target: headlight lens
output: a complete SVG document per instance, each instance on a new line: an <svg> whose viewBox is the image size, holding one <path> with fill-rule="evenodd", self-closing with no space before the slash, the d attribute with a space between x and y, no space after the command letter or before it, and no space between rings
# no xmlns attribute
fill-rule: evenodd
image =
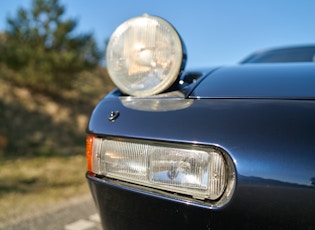
<svg viewBox="0 0 315 230"><path fill-rule="evenodd" d="M92 136L88 142L93 144L88 146L93 149L87 150L90 166L89 171L99 175L103 175L107 177L172 192L188 195L200 200L209 200L216 201L222 199L221 205L227 202L231 196L235 183L235 173L233 165L231 161L223 152L211 147L190 146L177 144L169 144L145 141L115 140L99 138Z"/></svg>
<svg viewBox="0 0 315 230"><path fill-rule="evenodd" d="M173 26L162 18L146 15L134 18L125 22L116 29L111 37L107 47L106 58L106 63L109 74L113 81L120 90L127 94L140 97L150 96L162 92L171 86L175 81L184 65L183 55L184 50L183 45L179 36Z"/></svg>

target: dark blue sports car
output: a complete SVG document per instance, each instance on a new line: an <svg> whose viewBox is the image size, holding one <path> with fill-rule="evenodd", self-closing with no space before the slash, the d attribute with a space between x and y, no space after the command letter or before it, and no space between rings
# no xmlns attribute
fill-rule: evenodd
<svg viewBox="0 0 315 230"><path fill-rule="evenodd" d="M107 48L106 59L108 71L117 88L101 100L92 113L88 127L87 148L88 182L102 221L103 229L315 229L315 46L287 47L255 53L236 66L185 71L186 51L182 40L172 25L158 17L144 15L126 21L113 33Z"/></svg>

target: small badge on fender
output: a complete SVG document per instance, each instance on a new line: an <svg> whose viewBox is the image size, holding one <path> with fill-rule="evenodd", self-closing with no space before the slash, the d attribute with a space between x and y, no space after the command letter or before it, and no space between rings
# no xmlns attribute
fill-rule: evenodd
<svg viewBox="0 0 315 230"><path fill-rule="evenodd" d="M111 112L108 118L110 122L111 121L114 122L119 116L120 112L119 114L119 111L111 111Z"/></svg>

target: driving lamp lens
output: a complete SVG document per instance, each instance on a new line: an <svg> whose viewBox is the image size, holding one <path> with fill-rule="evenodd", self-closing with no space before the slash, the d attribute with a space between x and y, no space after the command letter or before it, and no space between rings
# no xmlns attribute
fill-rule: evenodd
<svg viewBox="0 0 315 230"><path fill-rule="evenodd" d="M89 152L92 154L91 160L93 166L90 170L95 173L108 177L149 187L191 196L196 199L203 200L216 200L222 198L225 193L225 202L230 195L235 183L235 173L231 162L229 163L224 156L221 151L213 148L181 145L179 144L162 144L157 142L141 141L127 141L113 140L94 137L92 148Z"/></svg>
<svg viewBox="0 0 315 230"><path fill-rule="evenodd" d="M183 57L183 45L178 34L172 25L163 19L153 16L145 15L139 17L133 18L120 25L113 33L108 44L106 54L106 63L109 74L112 80L119 89L123 92L130 95L141 97L149 96L160 93L168 88L174 83L183 67L182 61Z"/></svg>

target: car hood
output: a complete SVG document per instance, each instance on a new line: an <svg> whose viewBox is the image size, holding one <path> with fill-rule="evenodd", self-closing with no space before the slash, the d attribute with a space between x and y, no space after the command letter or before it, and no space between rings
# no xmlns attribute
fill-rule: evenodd
<svg viewBox="0 0 315 230"><path fill-rule="evenodd" d="M198 84L189 92L189 98L259 98L266 99L270 98L275 99L315 99L315 92L314 88L315 84L315 63L285 63L283 64L249 64L218 68L198 80Z"/></svg>

